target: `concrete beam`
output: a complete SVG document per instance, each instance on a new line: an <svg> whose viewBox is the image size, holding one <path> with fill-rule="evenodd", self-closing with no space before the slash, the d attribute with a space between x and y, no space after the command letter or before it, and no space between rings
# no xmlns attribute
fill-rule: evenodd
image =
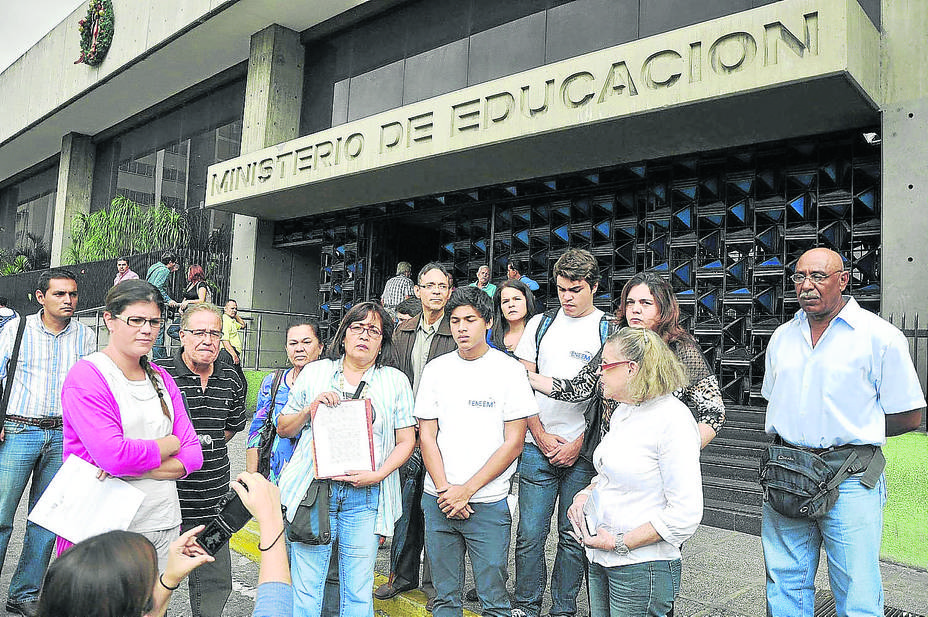
<svg viewBox="0 0 928 617"><path fill-rule="evenodd" d="M55 208L50 263L52 267L60 266L67 255L72 244L71 229L71 222L78 213L90 214L92 183L95 159L95 147L89 136L76 133L68 133L62 140Z"/></svg>

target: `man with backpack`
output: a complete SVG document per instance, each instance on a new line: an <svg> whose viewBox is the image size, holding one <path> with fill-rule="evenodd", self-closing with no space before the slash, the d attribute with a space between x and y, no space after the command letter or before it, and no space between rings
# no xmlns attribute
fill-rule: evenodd
<svg viewBox="0 0 928 617"><path fill-rule="evenodd" d="M525 444L520 465L519 504L520 517L517 534L515 559L516 575L513 617L539 617L547 576L544 548L554 510L557 504L559 540L551 579L552 615L574 615L585 568L584 550L570 535L571 525L566 515L576 493L588 485L595 474L592 462L580 457L586 426L584 412L587 402L572 403L557 401L536 391L539 414L529 418ZM600 350L608 332L608 316L593 306L593 296L597 290L600 274L596 259L589 251L570 249L555 262L553 270L560 304L559 309L534 316L527 325L515 353L529 371L567 379L574 377Z"/></svg>

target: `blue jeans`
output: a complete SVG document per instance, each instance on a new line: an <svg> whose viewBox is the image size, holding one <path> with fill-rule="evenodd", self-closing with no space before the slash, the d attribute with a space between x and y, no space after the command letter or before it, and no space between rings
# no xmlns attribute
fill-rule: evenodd
<svg viewBox="0 0 928 617"><path fill-rule="evenodd" d="M590 563L589 574L590 617L663 617L671 611L680 588L681 574L681 560L655 561L611 567L606 567L596 563Z"/></svg>
<svg viewBox="0 0 928 617"><path fill-rule="evenodd" d="M167 317L167 313L163 312L161 318L165 320L162 327L158 331L155 342L152 348L151 359L154 360L165 359L167 355L165 344L165 333L169 327Z"/></svg>
<svg viewBox="0 0 928 617"><path fill-rule="evenodd" d="M343 617L371 617L373 613L372 589L378 544L378 539L374 532L380 486L357 488L341 482L331 482L330 521L333 542L337 539L340 587L340 601L339 614ZM291 572L293 581L295 606L294 613L302 616L317 617L321 614L326 577L333 545L309 545L293 541L291 545Z"/></svg>
<svg viewBox="0 0 928 617"><path fill-rule="evenodd" d="M490 617L509 617L512 611L506 588L506 574L511 526L511 517L506 498L493 503L470 503L474 511L467 520L449 519L438 507L436 497L424 494L421 503L425 518L427 548L431 559L434 585L436 593L433 617L460 617L462 613L462 587L464 583L465 551L469 554L477 593L483 607L483 615Z"/></svg>
<svg viewBox="0 0 928 617"><path fill-rule="evenodd" d="M31 475L33 480L29 497L30 513L62 463L62 431L58 429L47 430L14 422L8 420L5 424L5 439L0 445L0 566L4 561L13 526L14 514ZM11 581L9 600L20 603L37 600L46 569L55 543L56 535L30 521L26 525L26 529L21 556Z"/></svg>
<svg viewBox="0 0 928 617"><path fill-rule="evenodd" d="M551 465L537 446L526 442L520 464L519 505L520 517L517 533L515 557L515 606L530 616L539 616L546 582L545 544L550 528L550 523L557 503L558 543L551 577L552 615L572 615L576 613L576 599L580 589L586 564L584 549L568 534L573 529L566 515L576 493L588 485L596 472L589 462L581 458L571 467L558 467Z"/></svg>
<svg viewBox="0 0 928 617"><path fill-rule="evenodd" d="M821 545L825 547L831 589L835 597L838 616L882 616L884 599L879 564L879 555L883 523L882 509L886 499L885 479L881 477L876 487L870 490L860 483L860 476L852 476L840 484L837 504L820 520L793 519L782 515L764 502L762 517L762 540L766 571L767 615L774 617L812 617L814 609L814 581L819 561Z"/></svg>

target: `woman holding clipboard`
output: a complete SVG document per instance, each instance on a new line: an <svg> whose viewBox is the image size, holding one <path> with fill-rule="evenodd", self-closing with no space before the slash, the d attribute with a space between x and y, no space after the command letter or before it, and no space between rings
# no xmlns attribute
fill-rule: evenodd
<svg viewBox="0 0 928 617"><path fill-rule="evenodd" d="M319 426L318 435L313 434L313 417L321 406L331 408L319 413L330 419L343 399L368 399L372 410L368 444L373 465L366 469L344 469L330 477L331 491L329 512L332 539L338 541L341 617L370 617L373 613L372 585L379 535L390 536L401 513L401 495L398 469L411 455L415 442L412 392L407 378L401 371L381 365L392 343L393 321L382 307L372 302L363 302L356 305L346 313L328 350L328 357L306 366L294 384L287 403L278 420L278 434L284 437L302 435L293 456L282 472L279 482L282 503L291 522L312 481L317 477L317 457L332 450L330 433ZM320 616L326 575L332 544L314 545L292 542L291 547L291 567L295 596L295 613L312 617Z"/></svg>

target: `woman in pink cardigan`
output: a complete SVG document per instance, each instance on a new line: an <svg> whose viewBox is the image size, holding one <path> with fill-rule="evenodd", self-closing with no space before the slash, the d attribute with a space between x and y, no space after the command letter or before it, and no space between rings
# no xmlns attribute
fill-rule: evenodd
<svg viewBox="0 0 928 617"><path fill-rule="evenodd" d="M142 534L155 545L161 569L165 566L170 543L179 535L181 516L175 481L202 467L202 452L179 390L171 377L161 368L149 363L147 356L163 323L163 301L158 289L144 280L126 280L111 288L106 297L105 323L110 333L109 343L103 350L87 356L75 364L66 377L62 391L63 427L63 461L73 454L101 468L100 477L115 476L130 483L144 493L145 497L128 530ZM56 549L59 555L72 544L59 536Z"/></svg>

